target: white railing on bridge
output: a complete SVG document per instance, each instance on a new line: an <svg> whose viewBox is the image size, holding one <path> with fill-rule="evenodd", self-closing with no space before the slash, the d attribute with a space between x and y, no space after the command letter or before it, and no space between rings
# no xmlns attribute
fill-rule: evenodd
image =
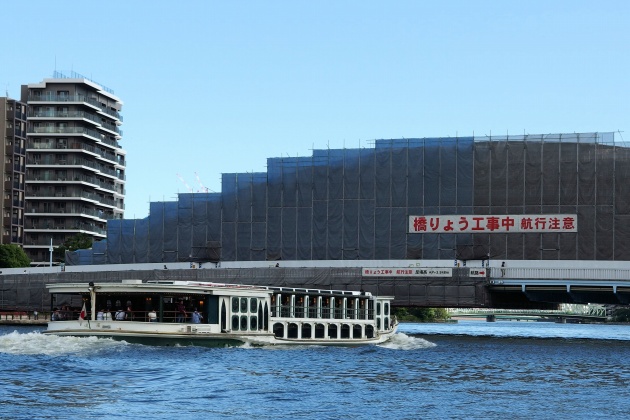
<svg viewBox="0 0 630 420"><path fill-rule="evenodd" d="M575 280L613 280L630 281L630 269L618 268L519 268L511 268L507 267L503 268L492 267L490 270L490 278L497 279L503 278L508 279L552 279Z"/></svg>
<svg viewBox="0 0 630 420"><path fill-rule="evenodd" d="M464 315L478 315L482 316L498 314L513 314L537 316L548 315L573 315L594 316L603 317L607 316L607 310L605 306L592 304L588 305L578 304L561 304L559 310L519 309L507 309L485 308L446 308L451 316Z"/></svg>

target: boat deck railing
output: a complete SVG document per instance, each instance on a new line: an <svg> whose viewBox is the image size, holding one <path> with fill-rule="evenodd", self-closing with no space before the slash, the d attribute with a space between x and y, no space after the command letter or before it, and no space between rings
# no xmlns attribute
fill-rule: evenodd
<svg viewBox="0 0 630 420"><path fill-rule="evenodd" d="M365 319L370 320L374 319L374 310L347 308L348 309L325 307L314 307L304 308L304 306L292 305L283 305L279 306L272 306L271 311L271 316L285 318L302 318L325 319Z"/></svg>
<svg viewBox="0 0 630 420"><path fill-rule="evenodd" d="M116 317L117 310L107 312L103 312L103 319L99 319L98 315L94 318L98 321L110 321L123 322L127 321L144 322L150 322L149 313L151 311L124 311L125 315L125 320L117 320ZM187 312L186 316L181 319L178 311L163 311L161 318L159 313L157 313L158 320L153 322L172 323L191 323L191 313ZM66 311L59 311L54 317L47 313L48 319L55 321L75 321L80 319L80 311L74 310L70 310ZM87 311L84 320L92 320L91 311ZM40 314L40 318L45 315L44 314Z"/></svg>

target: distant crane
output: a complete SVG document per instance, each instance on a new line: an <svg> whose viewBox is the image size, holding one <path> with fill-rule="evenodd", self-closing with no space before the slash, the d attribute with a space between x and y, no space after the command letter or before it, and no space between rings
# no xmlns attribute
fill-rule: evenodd
<svg viewBox="0 0 630 420"><path fill-rule="evenodd" d="M181 176L179 173L177 174L176 174L179 179L185 186L189 193L193 193L194 192L193 190L186 182Z"/></svg>
<svg viewBox="0 0 630 420"><path fill-rule="evenodd" d="M202 183L197 173L198 172L194 172L196 179L201 188L201 192L210 192L210 190L202 184Z"/></svg>

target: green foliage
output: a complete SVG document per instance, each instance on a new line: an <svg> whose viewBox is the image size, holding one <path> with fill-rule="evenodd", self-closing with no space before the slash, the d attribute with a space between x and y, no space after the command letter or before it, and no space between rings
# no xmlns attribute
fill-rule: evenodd
<svg viewBox="0 0 630 420"><path fill-rule="evenodd" d="M400 321L421 322L427 322L444 321L450 319L448 312L443 308L433 308L411 307L400 307L395 309L394 314Z"/></svg>
<svg viewBox="0 0 630 420"><path fill-rule="evenodd" d="M616 308L614 311L613 316L612 318L613 322L630 322L630 308Z"/></svg>
<svg viewBox="0 0 630 420"><path fill-rule="evenodd" d="M0 245L0 267L5 268L9 268L26 267L30 266L30 260L22 248L17 245L11 244L6 244L4 245Z"/></svg>
<svg viewBox="0 0 630 420"><path fill-rule="evenodd" d="M80 233L66 239L66 241L61 245L54 249L53 254L53 259L57 262L65 262L65 255L66 251L75 251L81 249L88 249L92 247L93 241L92 237L84 233Z"/></svg>

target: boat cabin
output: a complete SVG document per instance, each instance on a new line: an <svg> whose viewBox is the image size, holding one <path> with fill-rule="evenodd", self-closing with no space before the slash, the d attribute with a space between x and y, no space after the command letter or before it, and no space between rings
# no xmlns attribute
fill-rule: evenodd
<svg viewBox="0 0 630 420"><path fill-rule="evenodd" d="M380 335L395 331L395 323L390 314L391 297L377 297L362 291L350 291L258 286L184 281L156 281L124 280L120 283L79 284L71 283L48 284L51 295L51 309L55 315L48 330L65 330L57 321L88 321L88 329L93 333L98 330L128 334L132 332L138 334L166 333L177 334L220 334L249 339L260 335L276 341L315 341L319 342L342 341L368 341L378 339Z"/></svg>

